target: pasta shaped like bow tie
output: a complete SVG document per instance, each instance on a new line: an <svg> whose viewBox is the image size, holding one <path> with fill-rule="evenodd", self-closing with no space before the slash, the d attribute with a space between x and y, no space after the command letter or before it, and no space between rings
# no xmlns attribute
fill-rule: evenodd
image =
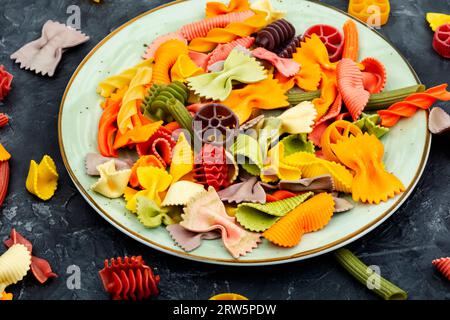
<svg viewBox="0 0 450 320"><path fill-rule="evenodd" d="M185 214L182 215L183 221L179 223L184 228L191 231L200 233L212 231L217 229L221 232L224 245L234 258L238 257L252 251L253 247L255 249L260 241L260 234L247 231L237 224L235 218L227 215L225 207L214 188L210 187L207 192L202 193L190 202L184 209Z"/></svg>
<svg viewBox="0 0 450 320"><path fill-rule="evenodd" d="M225 61L223 70L219 72L209 73L193 77L187 79L190 88L198 94L203 97L210 99L223 101L229 96L232 90L232 81L234 80L243 83L253 83L261 81L267 77L263 67L255 59L235 50L233 50Z"/></svg>
<svg viewBox="0 0 450 320"><path fill-rule="evenodd" d="M252 53L254 57L264 60L269 61L283 76L288 77L294 76L300 69L300 65L295 61L291 59L283 58L280 57L274 53L264 48L260 47L253 50Z"/></svg>
<svg viewBox="0 0 450 320"><path fill-rule="evenodd" d="M53 76L56 68L60 60L65 49L79 45L89 40L89 37L79 31L57 22L49 20L44 25L42 29L42 34L40 38L28 43L11 55L11 59L15 60L16 63L20 63L20 67L29 70L34 71L38 74Z"/></svg>

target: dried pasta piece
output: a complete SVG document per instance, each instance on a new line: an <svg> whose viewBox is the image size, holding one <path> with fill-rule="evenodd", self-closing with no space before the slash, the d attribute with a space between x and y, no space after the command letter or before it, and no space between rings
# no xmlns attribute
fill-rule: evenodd
<svg viewBox="0 0 450 320"><path fill-rule="evenodd" d="M260 203L265 203L266 198L266 194L263 188L257 179L257 177L250 177L248 180L238 183L232 185L218 192L220 199L229 203L255 202Z"/></svg>
<svg viewBox="0 0 450 320"><path fill-rule="evenodd" d="M326 193L322 193L306 201L294 209L263 233L263 236L271 242L282 247L293 247L299 244L303 234L319 230L326 226L330 221L334 211L334 201L332 196Z"/></svg>
<svg viewBox="0 0 450 320"><path fill-rule="evenodd" d="M187 44L187 40L184 38L183 34L179 31L175 32L173 32L157 37L152 43L148 45L143 56L143 59L150 59L150 61L153 61L155 54L157 50L161 45L169 40L179 40Z"/></svg>
<svg viewBox="0 0 450 320"><path fill-rule="evenodd" d="M14 294L10 293L2 292L4 293L0 293L0 301L9 301L13 300L13 295Z"/></svg>
<svg viewBox="0 0 450 320"><path fill-rule="evenodd" d="M338 89L354 121L358 120L359 117L368 103L371 93L364 89L363 75L355 62L347 58L343 58L338 64L336 72Z"/></svg>
<svg viewBox="0 0 450 320"><path fill-rule="evenodd" d="M141 196L145 197L154 201L158 206L161 205L161 194L168 189L172 181L172 177L163 169L155 167L141 167L137 169L137 173L138 179L140 184L144 190L139 191L133 194L127 203L126 208L132 212L137 212L137 197Z"/></svg>
<svg viewBox="0 0 450 320"><path fill-rule="evenodd" d="M244 21L250 17L254 16L254 12L250 10L240 12L235 12L218 16L208 18L198 21L187 24L182 27L181 30L182 33L185 38L190 41L197 39L201 39L203 37L207 37L212 30L224 28L233 23L240 22ZM190 45L190 49L194 51L205 52L210 51L215 47L213 47L208 50L197 50Z"/></svg>
<svg viewBox="0 0 450 320"><path fill-rule="evenodd" d="M354 208L354 206L349 200L342 198L338 197L335 195L332 197L334 198L335 206L334 212L337 213L345 212L350 210Z"/></svg>
<svg viewBox="0 0 450 320"><path fill-rule="evenodd" d="M340 31L335 27L330 25L324 24L316 24L307 29L304 33L303 37L309 37L313 34L317 34L321 40L325 45L329 54L330 60L331 62L335 62L341 59L343 48L344 38Z"/></svg>
<svg viewBox="0 0 450 320"><path fill-rule="evenodd" d="M6 114L2 113L0 113L0 128L4 127L5 126L9 123L9 118ZM1 97L1 92L0 95ZM1 84L0 86L1 88Z"/></svg>
<svg viewBox="0 0 450 320"><path fill-rule="evenodd" d="M280 143L283 144L284 150L284 156L286 156L299 152L304 152L315 153L315 149L314 144L310 141L308 139L306 134L292 134L294 135L289 135L280 140Z"/></svg>
<svg viewBox="0 0 450 320"><path fill-rule="evenodd" d="M11 154L7 151L1 143L0 144L0 162L9 160L11 158Z"/></svg>
<svg viewBox="0 0 450 320"><path fill-rule="evenodd" d="M171 81L178 81L185 82L187 78L205 73L204 72L203 68L197 66L193 60L186 54L181 54L177 59L175 63L171 69Z"/></svg>
<svg viewBox="0 0 450 320"><path fill-rule="evenodd" d="M56 190L57 186L58 177L59 177L55 163L51 157L45 154L40 163L38 164L33 160L31 160L28 175L26 181L26 188L29 192L33 194L39 198L45 201L49 200L54 194Z"/></svg>
<svg viewBox="0 0 450 320"><path fill-rule="evenodd" d="M353 176L351 172L343 166L337 163L321 159L314 154L303 152L298 152L291 155L284 157L283 162L291 166L297 167L301 170L303 178L312 178L326 174L330 174L333 178L335 189L340 192L351 193L353 181Z"/></svg>
<svg viewBox="0 0 450 320"><path fill-rule="evenodd" d="M194 169L194 156L193 151L190 144L186 139L184 133L181 133L178 138L177 143L173 149L172 154L172 159L169 172L173 178L172 183L174 183L181 179L182 177L190 172Z"/></svg>
<svg viewBox="0 0 450 320"><path fill-rule="evenodd" d="M6 197L8 189L10 176L10 172L9 161L0 161L0 206L2 205Z"/></svg>
<svg viewBox="0 0 450 320"><path fill-rule="evenodd" d="M333 151L340 161L355 172L352 187L352 196L354 201L358 201L375 204L385 201L404 191L405 188L401 181L391 173L387 172L382 161L384 154L384 146L375 136L365 133L364 135L352 136L347 137L332 146Z"/></svg>
<svg viewBox="0 0 450 320"><path fill-rule="evenodd" d="M119 110L121 106L121 101L112 101L111 99L107 99L105 102L104 110L100 118L98 126L97 145L98 149L102 156L109 157L118 157L118 151L113 147L114 141L115 136L118 131L117 122L117 117Z"/></svg>
<svg viewBox="0 0 450 320"><path fill-rule="evenodd" d="M387 78L387 73L385 68L383 64L378 60L374 58L370 57L361 61L361 65L364 66L364 71L362 72L363 76L363 80L364 88L372 94L376 93L380 93L384 88L386 84Z"/></svg>
<svg viewBox="0 0 450 320"><path fill-rule="evenodd" d="M154 201L148 198L141 196L136 197L137 206L136 204L137 210L137 218L141 224L148 228L155 228L161 226L162 224L167 225L175 224L174 222L168 214L169 210L164 208L159 207Z"/></svg>
<svg viewBox="0 0 450 320"><path fill-rule="evenodd" d="M328 110L326 114L325 114L317 120L315 124L314 129L321 125L322 124L324 124L330 120L334 119L341 113L342 105L342 97L340 93L338 92L336 97L333 103Z"/></svg>
<svg viewBox="0 0 450 320"><path fill-rule="evenodd" d="M305 178L297 180L282 180L278 183L278 187L282 190L287 190L295 192L303 192L312 191L317 193L320 192L332 192L334 189L334 185L333 180L331 175L327 174L319 176L312 178Z"/></svg>
<svg viewBox="0 0 450 320"><path fill-rule="evenodd" d="M260 234L247 231L237 224L235 218L227 215L225 208L217 193L214 188L210 187L207 192L203 192L191 201L188 204L184 209L183 219L179 224L188 230L195 232L206 232L215 230L219 230L222 236L222 240L225 247L230 253L236 259L252 251L257 246L260 241Z"/></svg>
<svg viewBox="0 0 450 320"><path fill-rule="evenodd" d="M96 153L88 153L85 158L85 166L87 175L96 176L100 175L99 171L97 170L97 166L114 159L116 169L121 170L130 169L133 165L133 161L130 159L126 159L108 158Z"/></svg>
<svg viewBox="0 0 450 320"><path fill-rule="evenodd" d="M312 34L312 36L305 38L301 45L293 55L293 60L299 63L303 68L308 65L320 64L319 65L322 71L332 71L336 69L336 64L329 61L329 58L327 48L316 34Z"/></svg>
<svg viewBox="0 0 450 320"><path fill-rule="evenodd" d="M264 182L273 182L279 179L292 180L298 180L301 176L301 170L297 167L289 165L284 162L285 154L284 147L284 143L279 142L276 146L269 150L265 165L261 173L261 180Z"/></svg>
<svg viewBox="0 0 450 320"><path fill-rule="evenodd" d="M249 0L230 0L228 5L226 5L220 2L207 2L206 7L206 17L213 17L222 15L234 12L247 11L250 9L250 5L248 1Z"/></svg>
<svg viewBox="0 0 450 320"><path fill-rule="evenodd" d="M450 129L450 115L440 107L434 107L431 111L429 115L429 121L428 126L431 133L436 134L441 134L449 131Z"/></svg>
<svg viewBox="0 0 450 320"><path fill-rule="evenodd" d="M91 186L91 190L103 195L104 196L112 199L121 197L124 193L129 181L131 173L131 169L127 169L118 171L116 168L114 160L109 161L97 166L97 170L100 172L100 177L96 183Z"/></svg>
<svg viewBox="0 0 450 320"><path fill-rule="evenodd" d="M231 51L241 46L245 48L250 48L253 44L255 39L252 37L246 37L242 38L239 38L235 40L228 43L223 44L219 44L208 56L205 62L204 67L205 69L210 67L214 64L218 62L226 60L229 55Z"/></svg>
<svg viewBox="0 0 450 320"><path fill-rule="evenodd" d="M233 90L226 100L222 102L232 109L238 117L241 124L249 120L254 109L258 109L267 110L285 107L289 105L285 90L280 85L277 80L272 78L272 76L268 76L265 80L252 84L250 84L241 89L237 89ZM271 92L271 94L267 96L267 92Z"/></svg>
<svg viewBox="0 0 450 320"><path fill-rule="evenodd" d="M432 45L434 50L441 56L445 58L450 59L450 23L442 25L438 27L434 35Z"/></svg>
<svg viewBox="0 0 450 320"><path fill-rule="evenodd" d="M298 63L291 59L282 58L272 52L265 49L266 48L259 47L252 51L253 56L259 59L265 60L271 63L277 70L281 74L286 77L291 77L298 73L300 69L300 65Z"/></svg>
<svg viewBox="0 0 450 320"><path fill-rule="evenodd" d="M228 43L240 37L247 37L259 30L267 24L266 18L267 14L263 12L259 12L254 15L252 10L250 16L247 12L233 13L229 15L240 15L240 18L244 17L247 13L247 19L230 23L223 27L214 28L209 30L206 36L200 36L193 39L189 44L189 49L198 52L207 52L211 51L219 44L224 43ZM221 16L216 17L220 18Z"/></svg>
<svg viewBox="0 0 450 320"><path fill-rule="evenodd" d="M147 142L152 136L156 133L163 123L163 121L157 121L150 124L134 126L134 128L127 131L123 134L117 134L113 144L113 148L117 150L126 146L128 146Z"/></svg>
<svg viewBox="0 0 450 320"><path fill-rule="evenodd" d="M401 118L412 117L419 109L427 110L437 101L450 101L450 92L446 90L448 84L442 84L431 88L421 93L416 93L409 96L402 101L395 103L385 110L378 111L378 113L381 118L381 125L387 127L393 127Z"/></svg>
<svg viewBox="0 0 450 320"><path fill-rule="evenodd" d="M277 117L282 120L282 128L283 132L291 134L309 133L312 131L312 127L317 116L317 112L314 104L308 101L306 101L288 109L279 116Z"/></svg>
<svg viewBox="0 0 450 320"><path fill-rule="evenodd" d="M77 30L55 21L48 20L42 27L42 33L40 38L24 45L10 56L11 59L20 64L20 68L33 71L37 74L47 75L51 77L53 76L57 66L62 58L62 54L69 48L79 45L89 40L89 37Z"/></svg>
<svg viewBox="0 0 450 320"><path fill-rule="evenodd" d="M253 168L250 173L254 175L259 175L260 171L263 166L263 156L259 145L257 140L250 136L245 134L241 134L237 136L237 137L235 142L231 148L233 154L237 157L237 161L241 166L245 163L244 169L248 171L249 168Z"/></svg>
<svg viewBox="0 0 450 320"><path fill-rule="evenodd" d="M140 186L139 181L137 175L137 169L140 167L144 167L153 166L159 168L165 169L165 165L154 155L146 155L142 156L135 162L131 168L131 173L129 181L129 183L132 187L136 188ZM119 170L122 170L117 167L117 162L115 167Z"/></svg>
<svg viewBox="0 0 450 320"><path fill-rule="evenodd" d="M257 140L262 153L263 161L265 162L269 150L272 145L275 145L279 138L282 134L282 120L276 117L267 117L260 121L256 127L257 133Z"/></svg>
<svg viewBox="0 0 450 320"><path fill-rule="evenodd" d="M155 63L153 69L153 74L152 83L159 84L169 84L171 81L170 75L170 71L180 55L188 55L188 49L186 43L182 41L174 39L176 40L170 40L164 43L156 50L155 55Z"/></svg>
<svg viewBox="0 0 450 320"><path fill-rule="evenodd" d="M286 77L280 73L277 73L275 77L280 83L284 90L288 90L292 88L296 85L300 88L307 91L314 91L318 89L321 81L322 77L321 69L319 64L308 64L306 65L302 65L298 73L292 77Z"/></svg>
<svg viewBox="0 0 450 320"><path fill-rule="evenodd" d="M166 195L161 205L164 206L187 205L190 200L194 198L199 194L205 191L205 189L203 185L189 181L177 181L172 184L168 190Z"/></svg>
<svg viewBox="0 0 450 320"><path fill-rule="evenodd" d="M321 143L323 155L326 160L337 162L339 163L339 160L333 152L332 145L342 140L351 135L355 136L360 135L363 133L360 128L360 127L353 123L343 120L337 120L327 127L324 131L321 137Z"/></svg>
<svg viewBox="0 0 450 320"><path fill-rule="evenodd" d="M137 70L135 77L131 81L128 89L124 96L117 118L117 123L119 130L121 134L125 134L129 130L134 128L132 121L132 117L138 114L138 107L137 102L143 100L145 96L145 86L151 82L152 78L152 68L148 67L143 67Z"/></svg>
<svg viewBox="0 0 450 320"><path fill-rule="evenodd" d="M0 101L3 101L4 99L9 93L11 89L11 84L13 79L13 75L6 71L3 65L0 65Z"/></svg>
<svg viewBox="0 0 450 320"><path fill-rule="evenodd" d="M363 0L349 0L348 13L366 23L372 27L379 27L387 23L389 18L390 10L390 4L389 0L379 0L375 1Z"/></svg>
<svg viewBox="0 0 450 320"><path fill-rule="evenodd" d="M279 219L287 214L306 200L314 194L311 191L297 196L273 202L269 202L265 204L251 203L243 203L239 205L236 214L237 221L245 228L251 231L261 232L266 230L276 223Z"/></svg>
<svg viewBox="0 0 450 320"><path fill-rule="evenodd" d="M278 190L271 194L267 194L266 197L266 202L273 202L283 200L289 198L295 197L296 195L296 194L286 190Z"/></svg>
<svg viewBox="0 0 450 320"><path fill-rule="evenodd" d="M312 101L317 111L317 118L323 117L328 111L333 104L337 97L338 93L336 83L334 79L330 78L324 73L322 75L322 88L320 97L313 100Z"/></svg>
<svg viewBox="0 0 450 320"><path fill-rule="evenodd" d="M156 156L161 163L166 167L172 160L173 149L176 144L176 142L173 138L171 133L164 127L160 127L151 137L148 141L142 143L136 144L136 149L139 156L148 155L152 155Z"/></svg>
<svg viewBox="0 0 450 320"><path fill-rule="evenodd" d="M174 224L167 226L166 230L168 230L171 237L178 246L181 247L184 251L188 252L192 251L197 248L201 245L203 240L212 240L217 239L221 237L220 233L215 231L205 232L199 233L190 231L178 224Z"/></svg>
<svg viewBox="0 0 450 320"><path fill-rule="evenodd" d="M343 51L342 58L346 58L354 61L355 63L358 59L359 53L359 35L358 30L356 24L353 20L349 19L343 24L344 38L344 46Z"/></svg>
<svg viewBox="0 0 450 320"><path fill-rule="evenodd" d="M128 87L138 71L142 68L147 67L151 67L153 62L152 58L144 61L140 62L131 68L123 71L119 74L111 76L100 82L97 88L97 92L104 98L109 98L115 91L123 88Z"/></svg>
<svg viewBox="0 0 450 320"><path fill-rule="evenodd" d="M429 23L432 30L436 32L437 28L445 24L450 24L450 15L448 14L438 13L434 13L430 12L426 14L426 19L428 23Z"/></svg>
<svg viewBox="0 0 450 320"><path fill-rule="evenodd" d="M270 1L271 0L257 0L251 4L250 8L255 11L260 11L265 13L266 15L266 20L268 24L269 24L284 17L286 13L282 11L275 10L272 5Z"/></svg>
<svg viewBox="0 0 450 320"><path fill-rule="evenodd" d="M450 280L450 257L445 257L447 258L441 258L433 260L432 263L438 270L440 272L449 280Z"/></svg>
<svg viewBox="0 0 450 320"><path fill-rule="evenodd" d="M358 121L354 122L354 124L360 128L362 132L367 132L368 134L372 134L376 136L378 138L380 138L389 132L389 128L384 127L379 125L378 124L381 120L379 115L375 114L370 115L368 114L363 113Z"/></svg>
<svg viewBox="0 0 450 320"><path fill-rule="evenodd" d="M8 249L5 253L0 256L0 292L4 292L5 288L22 280L30 269L31 261L31 254L25 246L21 244L15 244Z"/></svg>
<svg viewBox="0 0 450 320"><path fill-rule="evenodd" d="M262 66L253 58L251 58L239 52L233 50L225 61L224 68L221 72L210 73L188 78L188 84L191 90L192 90L197 94L208 99L219 100L223 101L229 96L232 90L232 82L237 81L243 83L254 83L266 79L267 77Z"/></svg>
<svg viewBox="0 0 450 320"><path fill-rule="evenodd" d="M210 144L204 144L200 152L196 156L194 160L195 167L193 173L195 181L205 186L210 186L217 190L226 187L230 184L229 176L228 172L229 168L226 151L224 147Z"/></svg>

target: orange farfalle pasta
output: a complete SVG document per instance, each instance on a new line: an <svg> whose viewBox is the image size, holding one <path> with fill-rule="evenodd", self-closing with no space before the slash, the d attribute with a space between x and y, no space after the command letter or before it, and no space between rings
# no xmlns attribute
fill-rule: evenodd
<svg viewBox="0 0 450 320"><path fill-rule="evenodd" d="M11 154L7 151L1 143L0 144L0 161L6 161L10 159L11 158Z"/></svg>
<svg viewBox="0 0 450 320"><path fill-rule="evenodd" d="M289 90L296 85L300 88L306 91L314 91L318 89L320 84L321 76L321 69L319 64L308 64L301 67L298 73L292 77L287 77L283 76L280 72L277 72L275 77L280 83L284 90Z"/></svg>
<svg viewBox="0 0 450 320"><path fill-rule="evenodd" d="M274 109L288 106L289 104L285 91L280 85L277 80L269 76L268 78L257 83L247 85L245 88L233 90L227 99L223 103L229 107L235 112L239 119L240 123L243 123L250 118L253 109ZM270 94L266 93L270 92Z"/></svg>
<svg viewBox="0 0 450 320"><path fill-rule="evenodd" d="M328 52L326 47L320 39L316 34L312 34L311 38L307 37L305 39L301 44L301 45L293 55L293 60L299 63L303 67L307 65L311 65L318 64L321 68L323 72L333 72L336 68L336 64L329 61L329 57Z"/></svg>
<svg viewBox="0 0 450 320"><path fill-rule="evenodd" d="M223 3L219 2L208 2L206 6L206 17L213 17L230 13L235 12L246 11L250 9L250 5L248 0L230 0L228 6Z"/></svg>
<svg viewBox="0 0 450 320"><path fill-rule="evenodd" d="M450 101L450 93L446 89L449 84L441 84L441 85L433 87L421 93L416 93L409 96L402 101L392 105L386 110L381 110L377 112L381 118L381 125L387 127L393 127L401 118L412 117L419 109L428 110L437 100L444 101Z"/></svg>
<svg viewBox="0 0 450 320"><path fill-rule="evenodd" d="M215 28L209 31L205 37L199 37L192 40L189 45L189 49L198 52L208 52L214 49L218 44L230 42L241 37L247 37L259 30L267 25L266 16L267 14L263 12L259 12L241 22L234 22L229 24L223 28Z"/></svg>
<svg viewBox="0 0 450 320"><path fill-rule="evenodd" d="M187 46L183 41L178 40L174 39L175 40L170 40L164 43L156 50L155 55L155 63L153 69L153 74L152 83L161 84L169 84L171 81L170 75L170 71L173 66L176 62L179 56L184 54L187 55L189 54Z"/></svg>
<svg viewBox="0 0 450 320"><path fill-rule="evenodd" d="M185 82L187 78L198 75L204 73L204 71L202 67L197 66L195 62L186 54L181 54L177 59L175 63L171 69L171 81L178 81Z"/></svg>
<svg viewBox="0 0 450 320"><path fill-rule="evenodd" d="M391 173L387 172L382 161L384 154L384 146L375 136L366 133L363 135L349 136L331 146L332 149L339 161L355 172L352 188L352 196L354 201L359 201L372 204L378 204L382 201L386 201L405 190L405 188L401 181Z"/></svg>
<svg viewBox="0 0 450 320"><path fill-rule="evenodd" d="M153 134L161 127L163 121L160 121L148 124L139 126L135 126L134 128L128 131L124 134L120 134L116 135L116 138L114 142L113 148L116 150L125 146L138 143L142 143L148 141Z"/></svg>
<svg viewBox="0 0 450 320"><path fill-rule="evenodd" d="M319 119L327 113L330 107L335 101L338 94L336 83L334 79L330 79L324 72L322 75L322 82L321 86L322 88L321 93L321 97L317 98L312 101L316 109L317 113L317 119Z"/></svg>
<svg viewBox="0 0 450 320"><path fill-rule="evenodd" d="M325 193L321 193L301 204L285 216L283 217L271 227L263 233L264 237L276 245L283 247L293 247L299 244L303 234L316 231L321 229L327 225L333 215L335 204L332 195Z"/></svg>

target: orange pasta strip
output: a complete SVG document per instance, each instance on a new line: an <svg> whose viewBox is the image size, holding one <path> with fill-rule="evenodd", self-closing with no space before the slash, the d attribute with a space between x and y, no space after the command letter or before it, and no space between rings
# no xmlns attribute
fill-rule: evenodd
<svg viewBox="0 0 450 320"><path fill-rule="evenodd" d="M206 6L206 17L213 17L229 13L243 11L250 10L250 5L248 1L249 0L230 0L228 6L223 3L219 2L208 2Z"/></svg>
<svg viewBox="0 0 450 320"><path fill-rule="evenodd" d="M230 42L240 37L247 37L256 32L268 24L267 23L266 18L267 14L263 12L259 12L241 22L234 22L229 24L223 28L214 28L209 31L206 37L200 37L192 40L189 45L189 49L198 52L208 52L213 50L218 44Z"/></svg>
<svg viewBox="0 0 450 320"><path fill-rule="evenodd" d="M386 110L381 110L377 112L381 118L381 125L387 127L393 127L401 118L412 117L419 109L428 110L437 100L444 101L450 101L450 93L446 89L449 84L442 84L431 88L421 93L416 93L409 96L402 101L392 105Z"/></svg>
<svg viewBox="0 0 450 320"><path fill-rule="evenodd" d="M299 244L303 234L320 230L328 224L334 212L334 201L332 196L326 193L322 193L301 204L282 218L270 228L262 234L263 236L271 242L282 247L293 247Z"/></svg>
<svg viewBox="0 0 450 320"><path fill-rule="evenodd" d="M319 119L326 114L331 105L334 103L338 94L336 83L334 79L329 79L324 72L322 75L322 84L321 97L317 98L312 101L317 111L317 119Z"/></svg>
<svg viewBox="0 0 450 320"><path fill-rule="evenodd" d="M113 146L113 148L117 150L118 149L128 145L140 143L147 142L150 138L159 128L163 124L162 120L157 122L139 126L134 126L134 128L130 130L123 134L117 134Z"/></svg>
<svg viewBox="0 0 450 320"><path fill-rule="evenodd" d="M345 22L343 26L344 38L344 45L342 58L348 58L356 62L359 56L359 38L357 26L353 20L350 19Z"/></svg>
<svg viewBox="0 0 450 320"><path fill-rule="evenodd" d="M180 40L174 39L175 40L170 40L164 43L156 50L155 55L155 63L153 69L152 83L161 84L169 84L171 81L170 75L170 71L172 67L175 63L180 55L184 54L188 55L188 49L186 44Z"/></svg>
<svg viewBox="0 0 450 320"><path fill-rule="evenodd" d="M121 106L121 101L116 101L108 99L105 102L105 107L99 122L97 142L98 142L98 149L101 154L106 157L117 157L118 155L117 151L113 148L114 134L118 131L117 122L117 118L119 110Z"/></svg>
<svg viewBox="0 0 450 320"><path fill-rule="evenodd" d="M132 171L129 182L132 187L135 188L139 187L140 185L137 175L137 169L140 167L147 167L151 166L156 167L163 169L165 169L165 166L160 162L156 156L152 155L146 155L141 157L134 163L134 164L131 170L133 170Z"/></svg>
<svg viewBox="0 0 450 320"><path fill-rule="evenodd" d="M382 201L386 201L399 193L403 192L405 188L401 181L391 173L387 172L383 163L384 147L382 143L374 135L364 134L365 135L349 136L331 146L332 150L340 162L355 172L352 185L352 196L354 201L359 201L372 204L378 204Z"/></svg>

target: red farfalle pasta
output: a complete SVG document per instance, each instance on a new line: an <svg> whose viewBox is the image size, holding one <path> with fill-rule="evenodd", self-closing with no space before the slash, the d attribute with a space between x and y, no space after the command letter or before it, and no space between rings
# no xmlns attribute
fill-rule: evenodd
<svg viewBox="0 0 450 320"><path fill-rule="evenodd" d="M381 125L387 127L392 127L402 118L413 116L419 109L428 110L437 100L444 101L450 101L450 93L446 89L449 84L442 84L437 86L436 86L429 89L424 92L412 94L400 102L395 103L386 110L381 110L377 112L381 118Z"/></svg>
<svg viewBox="0 0 450 320"><path fill-rule="evenodd" d="M200 152L195 158L194 173L194 178L197 182L206 186L212 186L214 189L219 190L229 185L227 160L225 150L222 146L217 146L205 143Z"/></svg>
<svg viewBox="0 0 450 320"><path fill-rule="evenodd" d="M3 65L0 65L0 101L4 100L4 99L9 93L11 88L11 84L14 76L6 71Z"/></svg>
<svg viewBox="0 0 450 320"><path fill-rule="evenodd" d="M253 44L255 40L253 37L243 37L245 38L240 38L228 43L224 44L220 44L209 54L209 58L208 58L206 67L208 67L217 62L225 60L233 49L238 46L242 46L246 48L250 48Z"/></svg>
<svg viewBox="0 0 450 320"><path fill-rule="evenodd" d="M364 89L363 76L356 63L350 59L344 58L338 63L336 71L337 83L340 93L347 108L355 121L358 119L367 104L370 97L370 93Z"/></svg>
<svg viewBox="0 0 450 320"><path fill-rule="evenodd" d="M139 156L150 155L154 155L165 167L171 163L172 153L173 149L177 142L173 139L171 131L170 131L164 127L160 127L151 137L147 142L137 144L136 149Z"/></svg>
<svg viewBox="0 0 450 320"><path fill-rule="evenodd" d="M450 257L445 257L447 258L441 258L433 260L432 263L449 281L450 279Z"/></svg>
<svg viewBox="0 0 450 320"><path fill-rule="evenodd" d="M109 261L105 259L104 267L99 273L101 279L105 290L111 294L113 300L140 300L148 298L152 296L157 296L159 293L158 285L160 281L160 277L154 274L151 268L147 266L141 256L134 257L113 258Z"/></svg>
<svg viewBox="0 0 450 320"><path fill-rule="evenodd" d="M2 113L0 113L0 128L6 126L8 124L9 120L8 116L6 114Z"/></svg>
<svg viewBox="0 0 450 320"><path fill-rule="evenodd" d="M249 10L248 11L236 12L231 13L208 18L198 21L184 25L181 29L181 32L186 39L190 41L195 38L205 37L211 29L218 28L222 28L233 22L240 22L254 15L254 11Z"/></svg>
<svg viewBox="0 0 450 320"><path fill-rule="evenodd" d="M42 284L46 282L50 278L58 277L52 270L50 265L48 261L44 259L35 256L31 256L31 265L30 267L33 274L38 281ZM4 245L8 248L16 244L20 244L25 246L31 254L32 252L32 245L30 241L25 238L13 228L10 233L10 238L5 240Z"/></svg>
<svg viewBox="0 0 450 320"><path fill-rule="evenodd" d="M384 88L386 84L387 78L387 73L385 68L383 64L378 60L374 58L370 57L364 59L361 63L364 67L364 71L362 72L363 76L363 84L365 89L372 94L381 92Z"/></svg>

